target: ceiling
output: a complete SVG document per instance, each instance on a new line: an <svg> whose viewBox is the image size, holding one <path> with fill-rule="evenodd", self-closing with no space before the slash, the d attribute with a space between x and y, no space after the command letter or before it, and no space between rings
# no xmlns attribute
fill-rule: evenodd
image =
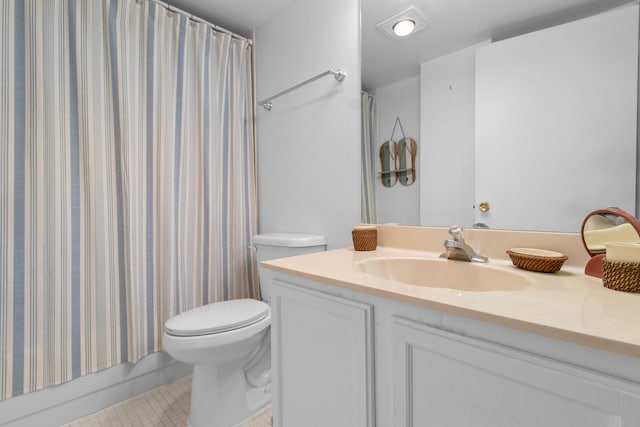
<svg viewBox="0 0 640 427"><path fill-rule="evenodd" d="M362 83L364 89L371 90L419 74L419 64L457 50L489 40L499 40L598 13L633 1L627 0L379 0L362 0ZM267 22L283 7L293 0L167 0L170 4L250 39L253 29ZM377 30L376 24L392 15L414 6L430 23L426 29L402 39L393 39Z"/></svg>

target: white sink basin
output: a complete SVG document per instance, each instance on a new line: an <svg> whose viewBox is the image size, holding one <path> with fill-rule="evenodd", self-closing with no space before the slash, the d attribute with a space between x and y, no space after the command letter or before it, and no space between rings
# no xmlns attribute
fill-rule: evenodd
<svg viewBox="0 0 640 427"><path fill-rule="evenodd" d="M464 291L480 292L487 291L515 291L524 289L533 282L530 278L520 273L505 268L482 264L436 258L388 257L390 258L377 258L356 262L354 266L356 270L372 276L419 286L435 288L446 288Z"/></svg>

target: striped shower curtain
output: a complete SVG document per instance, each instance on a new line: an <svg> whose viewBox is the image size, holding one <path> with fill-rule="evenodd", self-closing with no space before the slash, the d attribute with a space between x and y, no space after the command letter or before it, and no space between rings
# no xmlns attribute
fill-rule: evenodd
<svg viewBox="0 0 640 427"><path fill-rule="evenodd" d="M361 92L361 112L362 116L361 121L361 221L364 223L377 223L377 204L375 180L376 176L375 128L376 124L375 101L375 97L367 92Z"/></svg>
<svg viewBox="0 0 640 427"><path fill-rule="evenodd" d="M0 400L12 397L139 358L162 349L163 322L177 313L213 301L260 295L249 237L256 231L256 193L251 80L251 46L145 0L1 0L0 5L0 305Z"/></svg>

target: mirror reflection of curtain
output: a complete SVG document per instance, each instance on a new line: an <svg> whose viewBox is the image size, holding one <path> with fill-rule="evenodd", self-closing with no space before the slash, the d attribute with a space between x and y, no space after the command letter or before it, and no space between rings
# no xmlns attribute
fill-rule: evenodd
<svg viewBox="0 0 640 427"><path fill-rule="evenodd" d="M147 1L125 0L8 0L0 2L0 51L4 66L0 68L0 249L0 400L63 382L162 350L163 323L175 313L214 301L259 296L250 238L257 229L251 83L251 45Z"/></svg>
<svg viewBox="0 0 640 427"><path fill-rule="evenodd" d="M362 161L361 170L361 221L364 223L377 223L377 209L375 179L375 167L376 163L375 150L375 96L362 91L361 105L362 117L362 134L361 143L362 147L361 152Z"/></svg>

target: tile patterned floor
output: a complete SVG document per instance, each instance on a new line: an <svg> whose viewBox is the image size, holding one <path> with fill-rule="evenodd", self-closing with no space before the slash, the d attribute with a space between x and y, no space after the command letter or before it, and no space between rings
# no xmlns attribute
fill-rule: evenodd
<svg viewBox="0 0 640 427"><path fill-rule="evenodd" d="M165 427L186 427L188 418L191 387L191 377L189 376L168 385L158 388L126 401L66 425L66 427L154 427L160 426ZM271 427L271 408L269 407L250 419L239 424L234 427Z"/></svg>

